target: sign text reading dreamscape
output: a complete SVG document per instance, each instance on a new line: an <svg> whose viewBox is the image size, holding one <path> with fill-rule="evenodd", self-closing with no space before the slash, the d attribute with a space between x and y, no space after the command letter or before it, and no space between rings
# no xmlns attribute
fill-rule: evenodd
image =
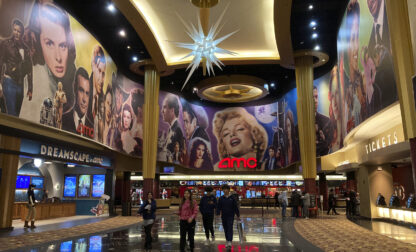
<svg viewBox="0 0 416 252"><path fill-rule="evenodd" d="M88 163L101 165L103 162L103 158L98 156L94 156L86 153L70 150L64 149L57 147L50 146L42 144L40 154L43 155L51 157L63 159L71 161L75 161Z"/></svg>

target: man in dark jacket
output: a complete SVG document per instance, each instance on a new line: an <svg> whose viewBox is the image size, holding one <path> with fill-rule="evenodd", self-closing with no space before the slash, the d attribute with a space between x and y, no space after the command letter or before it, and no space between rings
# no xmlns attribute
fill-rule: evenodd
<svg viewBox="0 0 416 252"><path fill-rule="evenodd" d="M299 217L298 207L301 205L300 200L301 197L299 193L295 190L292 193L291 197L292 213L292 217Z"/></svg>
<svg viewBox="0 0 416 252"><path fill-rule="evenodd" d="M335 190L331 189L329 194L328 201L328 207L327 216L328 214L329 216L331 209L333 214L338 215L338 213L336 211L336 198L334 192L334 191Z"/></svg>
<svg viewBox="0 0 416 252"><path fill-rule="evenodd" d="M234 198L230 196L230 188L228 185L224 185L222 188L224 195L220 197L218 204L217 211L217 215L221 215L222 220L222 224L224 229L226 240L226 248L230 249L232 245L234 215L237 215L239 221L240 219L240 215L237 203Z"/></svg>
<svg viewBox="0 0 416 252"><path fill-rule="evenodd" d="M213 223L215 213L214 211L217 205L217 201L214 195L212 194L213 190L211 187L208 187L204 190L207 194L203 196L201 200L199 205L199 209L202 215L203 219L203 224L206 236L206 243L209 243L209 235L211 231L212 242L215 238L214 232Z"/></svg>

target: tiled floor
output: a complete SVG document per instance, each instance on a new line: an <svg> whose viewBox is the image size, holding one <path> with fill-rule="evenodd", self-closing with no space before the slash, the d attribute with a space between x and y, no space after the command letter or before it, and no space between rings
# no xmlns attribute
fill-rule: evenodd
<svg viewBox="0 0 416 252"><path fill-rule="evenodd" d="M110 233L83 237L57 243L52 243L44 246L28 248L22 251L142 251L143 246L142 227L139 225L126 230ZM302 251L286 238L281 228L282 223L281 219L271 218L263 218L259 217L249 217L243 218L243 225L246 236L246 241L240 244L236 227L234 231L234 248L230 251L239 252L276 251ZM154 226L153 232L156 239L153 244L153 251L179 251L179 224L176 216L168 215L164 216L160 216ZM196 226L195 245L195 251L225 251L225 240L222 226L220 219L216 219L215 224L216 240L205 246L205 235L202 227L202 223L199 218Z"/></svg>
<svg viewBox="0 0 416 252"><path fill-rule="evenodd" d="M416 245L416 230L415 226L409 227L397 225L391 223L380 221L372 221L360 219L353 221L363 227L372 231L376 233L388 236L388 237L396 239L404 242L409 243Z"/></svg>

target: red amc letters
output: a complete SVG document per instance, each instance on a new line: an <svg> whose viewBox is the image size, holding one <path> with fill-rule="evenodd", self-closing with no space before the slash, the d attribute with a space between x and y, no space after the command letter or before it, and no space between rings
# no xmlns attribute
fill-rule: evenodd
<svg viewBox="0 0 416 252"><path fill-rule="evenodd" d="M249 159L241 158L223 158L219 163L218 167L221 168L234 168L236 163L236 166L239 168L242 162L244 168L250 168L255 169L257 166L257 160L254 158L247 158Z"/></svg>

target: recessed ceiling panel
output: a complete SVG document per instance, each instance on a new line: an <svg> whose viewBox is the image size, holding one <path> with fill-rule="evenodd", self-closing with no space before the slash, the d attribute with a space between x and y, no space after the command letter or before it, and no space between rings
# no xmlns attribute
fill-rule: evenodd
<svg viewBox="0 0 416 252"><path fill-rule="evenodd" d="M220 16L224 9L228 7L220 26L223 26L217 37L221 37L237 30L238 32L217 45L221 48L237 53L235 56L218 54L217 57L221 60L278 60L280 59L276 41L274 25L274 0L220 0L219 3L210 9L209 22L210 28ZM188 54L190 50L177 47L174 42L192 43L193 41L185 31L185 28L178 15L189 25L194 24L197 28L198 20L199 8L192 4L190 0L130 0L147 23L156 39L168 65L176 65L190 62L192 57L181 59Z"/></svg>

